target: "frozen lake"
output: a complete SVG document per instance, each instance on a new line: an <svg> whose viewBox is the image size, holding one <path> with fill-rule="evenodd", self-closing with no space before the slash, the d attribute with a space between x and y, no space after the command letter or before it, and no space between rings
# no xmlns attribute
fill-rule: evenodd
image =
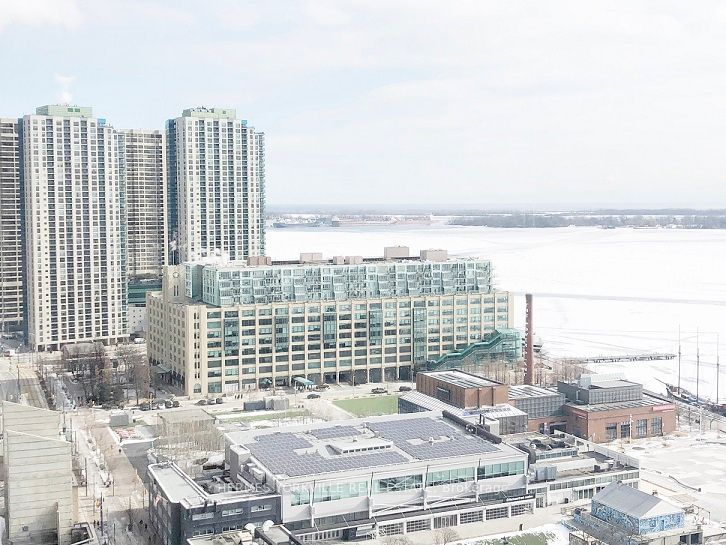
<svg viewBox="0 0 726 545"><path fill-rule="evenodd" d="M700 394L715 396L717 335L726 343L726 231L702 230L564 228L560 229L499 229L438 225L425 226L392 226L267 229L267 254L276 259L297 257L300 252L319 251L327 257L334 255L380 256L385 245L409 245L413 254L424 248L445 248L451 255L484 257L493 261L496 288L516 292L516 326L524 328L524 292L534 293L535 330L549 354L579 356L653 351L677 353L679 325L682 339L682 385L695 392L696 331L700 332L701 371ZM664 391L661 381L676 382L677 361L646 363L602 364L602 372L624 371L628 377L645 383L649 389ZM721 379L720 398L726 397L726 381Z"/></svg>

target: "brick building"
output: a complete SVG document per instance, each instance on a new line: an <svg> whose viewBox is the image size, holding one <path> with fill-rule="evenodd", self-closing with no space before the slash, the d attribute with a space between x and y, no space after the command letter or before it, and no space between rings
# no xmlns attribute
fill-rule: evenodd
<svg viewBox="0 0 726 545"><path fill-rule="evenodd" d="M451 370L427 372L416 374L416 387L419 392L459 408L466 409L478 408L484 406L492 406L508 402L508 386L499 382L455 369Z"/></svg>

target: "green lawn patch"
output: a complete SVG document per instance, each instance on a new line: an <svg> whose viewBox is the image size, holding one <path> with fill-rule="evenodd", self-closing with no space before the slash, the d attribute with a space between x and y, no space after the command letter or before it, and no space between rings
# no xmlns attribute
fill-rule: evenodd
<svg viewBox="0 0 726 545"><path fill-rule="evenodd" d="M334 404L346 411L361 417L394 414L398 412L398 396L390 395L378 395L380 396L340 400L333 401Z"/></svg>

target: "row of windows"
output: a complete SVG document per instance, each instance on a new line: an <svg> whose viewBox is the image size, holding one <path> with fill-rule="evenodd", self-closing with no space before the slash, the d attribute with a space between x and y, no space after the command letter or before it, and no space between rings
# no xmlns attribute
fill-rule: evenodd
<svg viewBox="0 0 726 545"><path fill-rule="evenodd" d="M284 307L274 308L274 316L301 315L306 313L313 314L327 313L333 313L357 311L371 311L385 309L403 309L429 307L465 306L466 305L477 306L481 304L492 304L495 300L495 296L484 296L471 299L447 297L428 301L420 300L413 301L409 300L404 301L372 302L365 304L357 304L343 303L336 305L316 305ZM256 309L250 308L224 312L224 318L252 317L256 316L273 316L273 309L269 307ZM222 318L222 312L214 310L207 313L207 319ZM496 297L496 301L500 303L507 303L508 297L503 294Z"/></svg>
<svg viewBox="0 0 726 545"><path fill-rule="evenodd" d="M510 475L524 474L524 461L488 465L477 468L472 467L429 472L426 479L426 486L434 486L471 481L475 480L475 471L481 479L485 479ZM366 481L349 483L333 484L325 484L316 486L313 492L313 502L324 502L368 495L368 485ZM373 481L373 493L381 493L396 492L412 489L418 489L424 487L422 474L381 478ZM291 491L291 505L303 505L310 503L310 489L300 489Z"/></svg>
<svg viewBox="0 0 726 545"><path fill-rule="evenodd" d="M580 479L563 482L556 482L549 485L550 491L576 488L598 484L604 484L616 481L630 480L639 478L639 471L632 471L634 472L620 473L610 475Z"/></svg>
<svg viewBox="0 0 726 545"><path fill-rule="evenodd" d="M313 494L313 503L333 501L350 498L366 496L368 493L368 484L365 480L360 482L323 484L315 487ZM310 499L310 489L300 489L291 491L291 505L304 505L309 503Z"/></svg>

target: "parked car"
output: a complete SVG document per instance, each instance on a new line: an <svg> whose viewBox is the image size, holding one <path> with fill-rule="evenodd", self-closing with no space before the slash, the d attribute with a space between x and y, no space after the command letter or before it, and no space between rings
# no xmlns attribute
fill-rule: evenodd
<svg viewBox="0 0 726 545"><path fill-rule="evenodd" d="M412 390L413 389L409 386L402 385L404 386L400 386L399 389L400 392L407 392Z"/></svg>
<svg viewBox="0 0 726 545"><path fill-rule="evenodd" d="M307 399L317 399L321 397L320 394L315 393L311 393L307 395Z"/></svg>
<svg viewBox="0 0 726 545"><path fill-rule="evenodd" d="M139 409L142 411L149 411L150 409L151 408L149 403L147 402L143 402L139 405Z"/></svg>
<svg viewBox="0 0 726 545"><path fill-rule="evenodd" d="M217 397L219 398L216 398L216 404L222 404L224 401L225 400L221 397Z"/></svg>
<svg viewBox="0 0 726 545"><path fill-rule="evenodd" d="M316 390L320 391L329 389L331 387L327 384L320 384L315 386L315 390Z"/></svg>
<svg viewBox="0 0 726 545"><path fill-rule="evenodd" d="M180 406L180 402L177 400L173 400L172 403L174 408L176 408Z"/></svg>
<svg viewBox="0 0 726 545"><path fill-rule="evenodd" d="M173 406L173 401L168 399L164 401L164 404L165 408L172 408Z"/></svg>
<svg viewBox="0 0 726 545"><path fill-rule="evenodd" d="M207 400L205 399L201 399L197 401L197 405L205 405L207 404Z"/></svg>
<svg viewBox="0 0 726 545"><path fill-rule="evenodd" d="M373 394L383 394L387 393L387 390L384 388L380 387L376 387L371 390Z"/></svg>

